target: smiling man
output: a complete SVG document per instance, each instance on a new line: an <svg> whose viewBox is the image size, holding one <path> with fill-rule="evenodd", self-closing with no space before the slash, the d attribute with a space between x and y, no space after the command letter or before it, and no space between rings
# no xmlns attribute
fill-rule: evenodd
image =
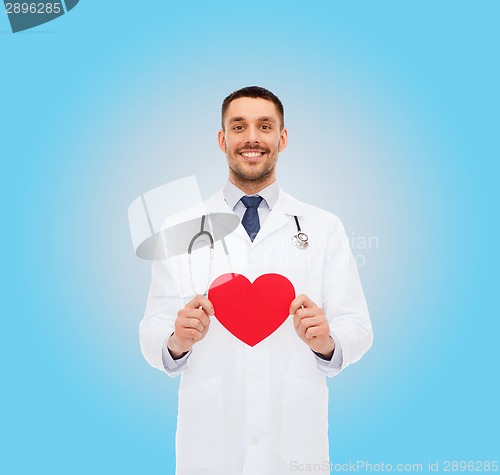
<svg viewBox="0 0 500 475"><path fill-rule="evenodd" d="M328 423L328 390L325 377L335 375L362 357L372 344L372 328L358 274L343 226L335 215L298 201L279 188L276 178L278 155L287 147L288 133L284 125L284 110L281 102L271 91L254 86L238 90L227 97L222 103L222 128L218 134L218 145L227 157L228 179L224 188L206 201L207 212L233 212L241 218L241 225L222 243L216 242L212 274L213 280L225 275L244 275L252 282L264 275L272 275L291 282L297 295L284 303L290 316L268 336L251 347L222 326L217 317L217 309L208 297L198 295L188 297L189 275L181 258L155 262L146 312L140 327L141 346L144 356L151 365L172 376L182 374L180 390L176 450L178 475L276 475L294 473L299 466L329 467ZM267 314L262 302L256 308L241 313L256 315L253 324L258 325L257 314ZM267 291L274 302L283 298L278 287ZM237 320L241 315L236 311L231 317Z"/></svg>
<svg viewBox="0 0 500 475"><path fill-rule="evenodd" d="M244 191L248 194L256 193L276 181L276 166L279 152L285 150L288 140L288 134L283 122L284 118L281 103L258 97L237 97L244 92L236 92L225 100L222 107L222 128L217 135L220 148L226 155L229 168L229 181Z"/></svg>

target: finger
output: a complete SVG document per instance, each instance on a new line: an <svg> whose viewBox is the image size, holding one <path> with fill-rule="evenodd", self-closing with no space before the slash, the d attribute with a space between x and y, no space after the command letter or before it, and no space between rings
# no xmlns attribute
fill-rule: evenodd
<svg viewBox="0 0 500 475"><path fill-rule="evenodd" d="M303 319L306 319L312 317L320 316L321 314L322 313L318 313L318 307L310 309L302 308L298 309L293 317L293 322L295 327L297 328L297 327Z"/></svg>
<svg viewBox="0 0 500 475"><path fill-rule="evenodd" d="M325 322L323 316L308 316L310 317L305 317L300 320L297 324L299 328L303 329L304 332L308 329L312 327L322 326Z"/></svg>
<svg viewBox="0 0 500 475"><path fill-rule="evenodd" d="M208 326L210 322L210 318L205 312L205 310L201 309L199 309L197 315L198 320L200 321L204 328Z"/></svg>
<svg viewBox="0 0 500 475"><path fill-rule="evenodd" d="M304 334L307 339L310 339L314 337L319 337L329 335L329 326L328 328L322 325L318 325L316 326L312 326L307 328Z"/></svg>
<svg viewBox="0 0 500 475"><path fill-rule="evenodd" d="M206 333L208 332L209 326L208 324L206 327L205 326L202 332L202 338L205 337Z"/></svg>
<svg viewBox="0 0 500 475"><path fill-rule="evenodd" d="M201 308L197 308L195 309L189 308L184 310L182 314L183 318L193 318L199 320L203 326L204 327L208 325L210 321L210 317L207 316L205 312L206 311Z"/></svg>
<svg viewBox="0 0 500 475"><path fill-rule="evenodd" d="M299 295L291 302L289 310L290 315L295 315L295 314L297 310L298 309L302 307L302 303L304 299L305 295Z"/></svg>
<svg viewBox="0 0 500 475"><path fill-rule="evenodd" d="M197 318L193 318L187 317L189 318L184 319L181 324L183 328L190 328L195 329L201 332L203 331L204 327L204 326L201 321Z"/></svg>
<svg viewBox="0 0 500 475"><path fill-rule="evenodd" d="M178 313L178 317L181 323L183 319L190 318L194 318L199 320L204 327L209 324L210 317L207 315L205 310L200 307L194 308L189 307L185 307Z"/></svg>
<svg viewBox="0 0 500 475"><path fill-rule="evenodd" d="M207 316L211 316L214 315L214 309L213 305L208 298L205 297L201 295L196 295L191 301L186 304L186 308L202 308Z"/></svg>
<svg viewBox="0 0 500 475"><path fill-rule="evenodd" d="M307 308L316 307L316 305L307 295L303 294L301 294L292 301L290 305L289 313L292 315L302 306Z"/></svg>
<svg viewBox="0 0 500 475"><path fill-rule="evenodd" d="M203 337L203 333L197 330L194 330L193 328L193 336L192 338L196 341L200 341Z"/></svg>
<svg viewBox="0 0 500 475"><path fill-rule="evenodd" d="M190 342L190 346L192 346L192 343L200 340L201 338L201 332L194 328L182 327L177 329L176 330L176 336L179 341L185 341Z"/></svg>
<svg viewBox="0 0 500 475"><path fill-rule="evenodd" d="M307 330L312 327L315 327L322 324L322 321L318 319L315 317L308 317L303 319L297 324L296 331L303 335L305 335Z"/></svg>
<svg viewBox="0 0 500 475"><path fill-rule="evenodd" d="M322 310L317 307L309 308L305 308L300 307L302 308L297 309L294 315L294 319L300 320L304 318L310 317L322 314Z"/></svg>

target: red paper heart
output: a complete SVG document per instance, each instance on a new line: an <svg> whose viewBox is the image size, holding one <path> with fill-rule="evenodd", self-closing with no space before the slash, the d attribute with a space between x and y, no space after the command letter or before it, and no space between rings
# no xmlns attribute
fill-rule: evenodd
<svg viewBox="0 0 500 475"><path fill-rule="evenodd" d="M270 335L281 326L288 316L290 304L295 297L295 291L293 286L287 278L278 274L266 274L258 277L253 284L244 276L239 274L223 274L212 282L208 295L209 300L213 303L216 317L223 326L237 338L252 347Z"/></svg>

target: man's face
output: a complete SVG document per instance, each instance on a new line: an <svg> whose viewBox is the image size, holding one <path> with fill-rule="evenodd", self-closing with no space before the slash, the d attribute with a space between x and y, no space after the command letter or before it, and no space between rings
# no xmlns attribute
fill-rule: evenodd
<svg viewBox="0 0 500 475"><path fill-rule="evenodd" d="M266 99L244 97L233 100L226 111L224 118L224 130L220 130L218 136L218 144L227 157L229 168L229 176L232 182L263 184L271 184L275 179L275 168L279 152L285 149L287 142L287 130L280 127L280 117L274 103Z"/></svg>

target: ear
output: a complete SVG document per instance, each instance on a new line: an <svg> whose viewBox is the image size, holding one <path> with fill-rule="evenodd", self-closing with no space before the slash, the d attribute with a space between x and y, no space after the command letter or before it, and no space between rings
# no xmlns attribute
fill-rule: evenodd
<svg viewBox="0 0 500 475"><path fill-rule="evenodd" d="M278 149L280 152L286 149L288 141L288 132L286 128L283 128L280 135L279 147Z"/></svg>
<svg viewBox="0 0 500 475"><path fill-rule="evenodd" d="M219 147L225 154L226 152L226 142L224 132L221 128L218 133L217 139Z"/></svg>

